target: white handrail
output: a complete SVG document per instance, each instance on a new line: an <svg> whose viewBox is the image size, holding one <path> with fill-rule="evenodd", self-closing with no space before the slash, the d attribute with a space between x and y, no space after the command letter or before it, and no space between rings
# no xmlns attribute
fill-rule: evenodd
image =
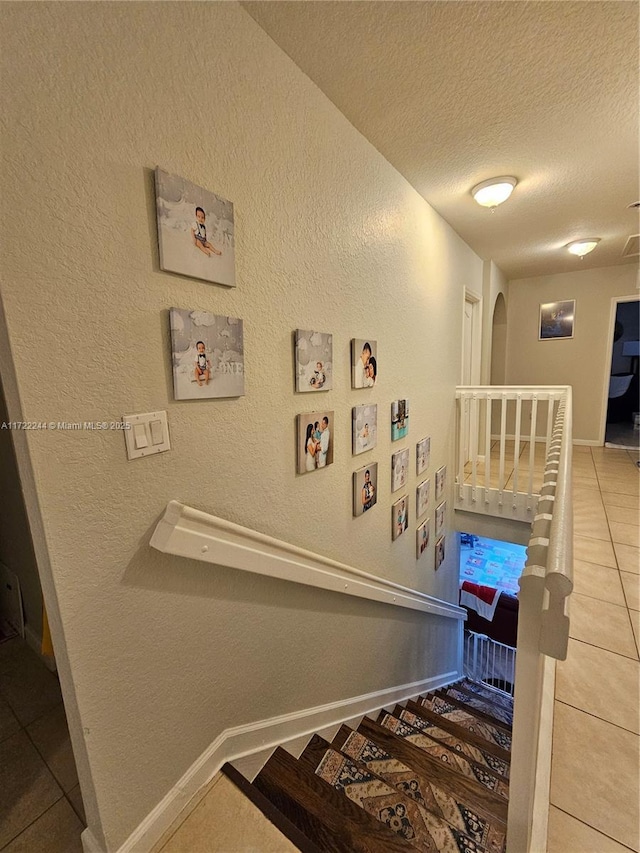
<svg viewBox="0 0 640 853"><path fill-rule="evenodd" d="M466 619L466 611L459 606L317 554L175 501L170 501L163 517L158 523L150 540L151 546L163 552L212 564L225 566L388 604L460 620Z"/></svg>

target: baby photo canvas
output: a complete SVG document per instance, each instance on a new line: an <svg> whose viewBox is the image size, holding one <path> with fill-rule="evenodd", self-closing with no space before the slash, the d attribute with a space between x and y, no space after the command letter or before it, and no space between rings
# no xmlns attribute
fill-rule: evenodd
<svg viewBox="0 0 640 853"><path fill-rule="evenodd" d="M443 532L445 523L446 507L446 501L438 505L435 511L435 535L438 536Z"/></svg>
<svg viewBox="0 0 640 853"><path fill-rule="evenodd" d="M377 502L377 479L378 467L377 463L373 463L358 470L353 473L353 516L358 517L373 507Z"/></svg>
<svg viewBox="0 0 640 853"><path fill-rule="evenodd" d="M430 460L430 437L426 437L418 442L416 446L416 474L419 475L429 468Z"/></svg>
<svg viewBox="0 0 640 853"><path fill-rule="evenodd" d="M416 559L420 558L427 548L429 542L430 532L430 523L428 519L418 527L416 531Z"/></svg>
<svg viewBox="0 0 640 853"><path fill-rule="evenodd" d="M442 466L441 468L436 471L435 478L435 499L437 500L443 496L445 490L446 484L446 466Z"/></svg>
<svg viewBox="0 0 640 853"><path fill-rule="evenodd" d="M392 486L391 491L394 492L406 486L408 474L409 460L409 449L406 448L393 454L391 467L392 471Z"/></svg>
<svg viewBox="0 0 640 853"><path fill-rule="evenodd" d="M396 400L391 405L391 437L393 442L404 437L408 434L409 422L409 404L408 400Z"/></svg>
<svg viewBox="0 0 640 853"><path fill-rule="evenodd" d="M430 480L425 480L416 487L416 517L419 518L426 512L429 503L430 489Z"/></svg>
<svg viewBox="0 0 640 853"><path fill-rule="evenodd" d="M435 546L435 570L437 570L444 561L445 557L445 538L446 537L442 536L437 539Z"/></svg>
<svg viewBox="0 0 640 853"><path fill-rule="evenodd" d="M362 388L372 387L376 385L378 374L377 343L375 340L367 339L352 339L351 344L352 387L357 389Z"/></svg>
<svg viewBox="0 0 640 853"><path fill-rule="evenodd" d="M407 530L408 524L408 497L405 495L392 505L392 539L395 540Z"/></svg>
<svg viewBox="0 0 640 853"><path fill-rule="evenodd" d="M326 391L332 389L332 372L333 368L332 353L332 335L310 330L295 330L295 367L296 391L301 392Z"/></svg>
<svg viewBox="0 0 640 853"><path fill-rule="evenodd" d="M372 449L376 447L377 441L377 404L366 406L358 406L353 408L352 413L352 425L353 435L352 440L353 454L357 455Z"/></svg>
<svg viewBox="0 0 640 853"><path fill-rule="evenodd" d="M334 415L333 411L303 413L297 416L297 471L301 474L317 470L333 463L333 433Z"/></svg>

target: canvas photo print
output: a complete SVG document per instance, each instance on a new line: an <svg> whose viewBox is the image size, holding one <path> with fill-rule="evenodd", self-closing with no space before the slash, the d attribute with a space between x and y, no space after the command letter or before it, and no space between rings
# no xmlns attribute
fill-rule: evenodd
<svg viewBox="0 0 640 853"><path fill-rule="evenodd" d="M444 494L446 485L446 466L442 466L441 468L436 471L435 478L435 499L438 500Z"/></svg>
<svg viewBox="0 0 640 853"><path fill-rule="evenodd" d="M332 335L310 330L295 330L295 357L296 391L301 392L326 391L332 389L333 385L332 366Z"/></svg>
<svg viewBox="0 0 640 853"><path fill-rule="evenodd" d="M442 536L437 539L435 546L435 570L437 570L444 561L445 557L445 538L446 537Z"/></svg>
<svg viewBox="0 0 640 853"><path fill-rule="evenodd" d="M234 218L233 203L211 191L157 168L155 172L156 202L160 262L160 269L231 287L235 286Z"/></svg>
<svg viewBox="0 0 640 853"><path fill-rule="evenodd" d="M176 400L201 399L244 396L244 376L243 321L238 318L216 315L204 311L170 308L170 319L174 395Z"/></svg>
<svg viewBox="0 0 640 853"><path fill-rule="evenodd" d="M409 450L407 448L392 454L391 467L392 486L390 491L394 492L406 486L408 476L409 460Z"/></svg>
<svg viewBox="0 0 640 853"><path fill-rule="evenodd" d="M377 485L378 463L373 463L358 470L353 473L353 516L358 517L373 507L377 501Z"/></svg>
<svg viewBox="0 0 640 853"><path fill-rule="evenodd" d="M333 433L334 413L330 411L301 414L297 415L297 456L298 462L297 471L301 474L317 470L333 463Z"/></svg>
<svg viewBox="0 0 640 853"><path fill-rule="evenodd" d="M443 532L445 524L446 508L446 500L436 507L435 514L435 535L438 536Z"/></svg>
<svg viewBox="0 0 640 853"><path fill-rule="evenodd" d="M539 340L550 339L563 339L573 338L574 332L575 306L575 300L567 300L550 303L540 304L540 317Z"/></svg>
<svg viewBox="0 0 640 853"><path fill-rule="evenodd" d="M377 342L370 339L352 339L351 344L352 387L357 389L376 386L378 373L377 348Z"/></svg>
<svg viewBox="0 0 640 853"><path fill-rule="evenodd" d="M425 480L416 487L416 518L420 518L426 511L429 505L430 489L430 480Z"/></svg>
<svg viewBox="0 0 640 853"><path fill-rule="evenodd" d="M392 539L395 540L407 530L408 524L408 497L405 495L392 505Z"/></svg>
<svg viewBox="0 0 640 853"><path fill-rule="evenodd" d="M409 422L409 404L408 400L396 400L391 405L391 433L392 441L398 440L404 437L408 434Z"/></svg>
<svg viewBox="0 0 640 853"><path fill-rule="evenodd" d="M428 519L418 527L416 531L416 559L419 559L426 550L429 543L430 531L430 521Z"/></svg>
<svg viewBox="0 0 640 853"><path fill-rule="evenodd" d="M416 443L416 474L419 475L429 468L430 460L430 437L427 437Z"/></svg>
<svg viewBox="0 0 640 853"><path fill-rule="evenodd" d="M377 447L377 404L373 405L354 407L352 411L352 440L353 454L357 455Z"/></svg>

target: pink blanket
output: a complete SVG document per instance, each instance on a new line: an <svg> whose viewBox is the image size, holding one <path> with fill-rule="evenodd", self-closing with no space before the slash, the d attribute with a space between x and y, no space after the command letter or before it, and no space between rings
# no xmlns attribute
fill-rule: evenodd
<svg viewBox="0 0 640 853"><path fill-rule="evenodd" d="M460 590L460 604L476 611L480 616L489 621L493 620L494 615L499 598L500 592L495 588L478 584L470 581L463 581Z"/></svg>

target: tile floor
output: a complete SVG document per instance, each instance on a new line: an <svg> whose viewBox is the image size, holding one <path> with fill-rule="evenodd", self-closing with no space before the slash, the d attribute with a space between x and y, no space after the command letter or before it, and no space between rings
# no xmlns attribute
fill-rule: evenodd
<svg viewBox="0 0 640 853"><path fill-rule="evenodd" d="M58 679L46 667L21 638L15 638L0 644L0 852L5 853L82 853L80 834L85 826L84 812Z"/></svg>

